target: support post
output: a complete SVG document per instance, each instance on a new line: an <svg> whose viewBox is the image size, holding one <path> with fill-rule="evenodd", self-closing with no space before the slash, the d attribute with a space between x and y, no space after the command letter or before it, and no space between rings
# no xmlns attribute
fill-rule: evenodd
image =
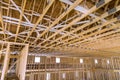
<svg viewBox="0 0 120 80"><path fill-rule="evenodd" d="M7 72L9 64L10 56L10 44L8 42L7 47L7 49L5 55L3 67L1 76L1 80L4 80L5 78L5 76Z"/></svg>
<svg viewBox="0 0 120 80"><path fill-rule="evenodd" d="M17 75L19 78L19 80L25 80L25 76L26 68L27 58L29 45L25 45L25 46L22 50L20 54L20 56L17 67L18 71L17 70Z"/></svg>

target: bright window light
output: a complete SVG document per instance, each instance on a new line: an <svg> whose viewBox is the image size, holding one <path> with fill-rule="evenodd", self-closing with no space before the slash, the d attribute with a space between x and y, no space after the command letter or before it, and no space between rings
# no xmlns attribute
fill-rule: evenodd
<svg viewBox="0 0 120 80"><path fill-rule="evenodd" d="M110 62L111 61L107 60L107 64L110 64Z"/></svg>
<svg viewBox="0 0 120 80"><path fill-rule="evenodd" d="M40 61L40 57L35 57L35 63L39 63Z"/></svg>
<svg viewBox="0 0 120 80"><path fill-rule="evenodd" d="M64 79L65 79L66 74L64 72L62 75L63 80Z"/></svg>
<svg viewBox="0 0 120 80"><path fill-rule="evenodd" d="M80 59L80 63L83 63L83 59Z"/></svg>
<svg viewBox="0 0 120 80"><path fill-rule="evenodd" d="M60 58L56 58L56 63L60 63Z"/></svg>
<svg viewBox="0 0 120 80"><path fill-rule="evenodd" d="M95 60L95 64L98 64L98 60L96 58Z"/></svg>
<svg viewBox="0 0 120 80"><path fill-rule="evenodd" d="M50 73L47 73L46 80L50 80Z"/></svg>

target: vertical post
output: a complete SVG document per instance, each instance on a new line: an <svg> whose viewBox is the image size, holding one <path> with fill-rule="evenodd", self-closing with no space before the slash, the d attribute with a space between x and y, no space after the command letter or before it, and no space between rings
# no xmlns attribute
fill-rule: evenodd
<svg viewBox="0 0 120 80"><path fill-rule="evenodd" d="M30 76L30 80L34 80L34 74L31 73Z"/></svg>
<svg viewBox="0 0 120 80"><path fill-rule="evenodd" d="M27 58L29 45L25 45L25 46L22 50L20 54L19 62L18 65L18 69L17 74L20 80L25 80L25 74L26 70Z"/></svg>
<svg viewBox="0 0 120 80"><path fill-rule="evenodd" d="M1 59L1 51L0 53L0 61Z"/></svg>
<svg viewBox="0 0 120 80"><path fill-rule="evenodd" d="M10 57L10 43L7 44L7 49L5 55L3 67L1 76L1 80L4 80L6 74L8 69Z"/></svg>

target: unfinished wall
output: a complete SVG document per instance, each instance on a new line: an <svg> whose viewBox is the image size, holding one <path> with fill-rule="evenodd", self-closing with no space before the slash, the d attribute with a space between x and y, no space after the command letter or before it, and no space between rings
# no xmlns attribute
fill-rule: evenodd
<svg viewBox="0 0 120 80"><path fill-rule="evenodd" d="M56 57L48 57L43 56L41 57L40 55L40 62L35 62L35 56L29 56L28 59L27 65L26 80L119 80L120 78L120 57L99 57L101 58L95 57L73 57L75 58L67 57L57 57L58 58L60 58L60 62L59 63L59 59L57 63L56 61Z"/></svg>
<svg viewBox="0 0 120 80"><path fill-rule="evenodd" d="M28 49L29 45L25 44L16 43L8 42L0 41L0 56L1 54L0 63L0 80L12 80L10 79L14 80L12 79L17 80L25 80L26 65L28 53ZM18 48L19 46L19 50Z"/></svg>

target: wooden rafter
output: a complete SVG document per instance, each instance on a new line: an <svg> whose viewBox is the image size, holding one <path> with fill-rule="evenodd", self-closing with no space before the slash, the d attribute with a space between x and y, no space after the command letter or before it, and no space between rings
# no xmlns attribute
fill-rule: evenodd
<svg viewBox="0 0 120 80"><path fill-rule="evenodd" d="M52 23L40 36L38 36L32 44L35 42L41 37L48 31L55 25L63 18L73 9L81 2L82 2L82 0L79 0L75 1L73 5L70 6L67 10L68 11L66 11L62 14L53 22Z"/></svg>
<svg viewBox="0 0 120 80"><path fill-rule="evenodd" d="M24 10L26 5L27 0L25 0L23 1L22 10L22 14L20 14L20 18L19 23L17 27L16 35L15 38L15 42L16 42L18 35L20 27L20 25L22 21L23 16L22 15L24 14Z"/></svg>
<svg viewBox="0 0 120 80"><path fill-rule="evenodd" d="M42 20L44 16L52 5L55 0L50 0L50 2L43 11L39 18L30 32L24 41L24 44L30 36L38 25L41 20Z"/></svg>
<svg viewBox="0 0 120 80"><path fill-rule="evenodd" d="M118 46L117 43L119 44L119 22L120 16L117 15L119 15L120 7L120 0L112 1L114 0L96 0L99 2L97 3L92 0L91 1L77 0L73 1L69 0L40 0L25 1L23 0L23 3L17 0L11 0L7 1L1 0L3 1L0 1L1 5L0 7L2 11L1 12L0 19L1 23L0 32L0 40L5 40L13 42L19 42L21 46L25 43L29 43L30 45L30 52L35 51L37 51L33 53L42 53L46 52L47 53L56 52L56 51L64 53L64 51L68 53L69 55L69 52L74 53L97 53L100 51L95 52L95 50L99 49L105 51L104 47L105 48L111 48L112 46L109 42L115 41L113 44L113 48L114 47ZM14 47L13 51L14 50L21 48L18 46L19 47ZM21 3L24 5L21 7ZM3 37L3 36L8 36L4 38ZM100 45L98 47L98 44L102 44ZM76 49L76 51L73 50ZM94 50L94 52L91 51ZM111 52L112 54L112 49Z"/></svg>
<svg viewBox="0 0 120 80"><path fill-rule="evenodd" d="M85 25L80 26L74 30L72 31L68 34L66 34L62 36L51 42L51 44L54 43L54 42L59 40L69 35L70 35L71 32L71 34L76 32L82 29L82 28L86 28L85 27L90 25L98 21L103 18L108 17L106 16L112 15L107 13L109 12L106 12L99 17L101 18L96 18L89 23L83 24ZM103 27L101 26L105 26L114 22L118 20L116 17L115 19L113 19L107 22L102 25L99 26L99 25L91 29L89 29L80 33L80 34L77 35L80 37L85 37L81 35L83 35L83 34L93 31L98 28ZM77 42L75 41L80 40L80 38L73 40L71 39L77 38L73 36L74 37L69 38L65 40L61 40L64 42L68 42L66 41L72 40L73 41L66 43L69 44L73 42ZM114 13L120 10L120 6L116 7L116 9L117 9ZM112 12L112 14L113 14L113 13ZM59 43L58 42L58 44L59 44ZM48 45L49 45L49 44L48 43Z"/></svg>
<svg viewBox="0 0 120 80"><path fill-rule="evenodd" d="M40 45L50 39L56 35L60 32L70 27L75 23L81 20L93 12L97 10L101 7L110 2L112 0L105 0L105 3L101 5L98 7L95 6L91 8L88 12L88 13L81 15L81 17L79 17L70 22L67 26L59 30L45 40L41 43L37 45Z"/></svg>
<svg viewBox="0 0 120 80"><path fill-rule="evenodd" d="M4 16L2 14L2 10L1 6L2 6L0 2L0 22L2 26L1 25L2 29L3 33L4 31L4 39L6 37L5 33L5 29L2 16Z"/></svg>

